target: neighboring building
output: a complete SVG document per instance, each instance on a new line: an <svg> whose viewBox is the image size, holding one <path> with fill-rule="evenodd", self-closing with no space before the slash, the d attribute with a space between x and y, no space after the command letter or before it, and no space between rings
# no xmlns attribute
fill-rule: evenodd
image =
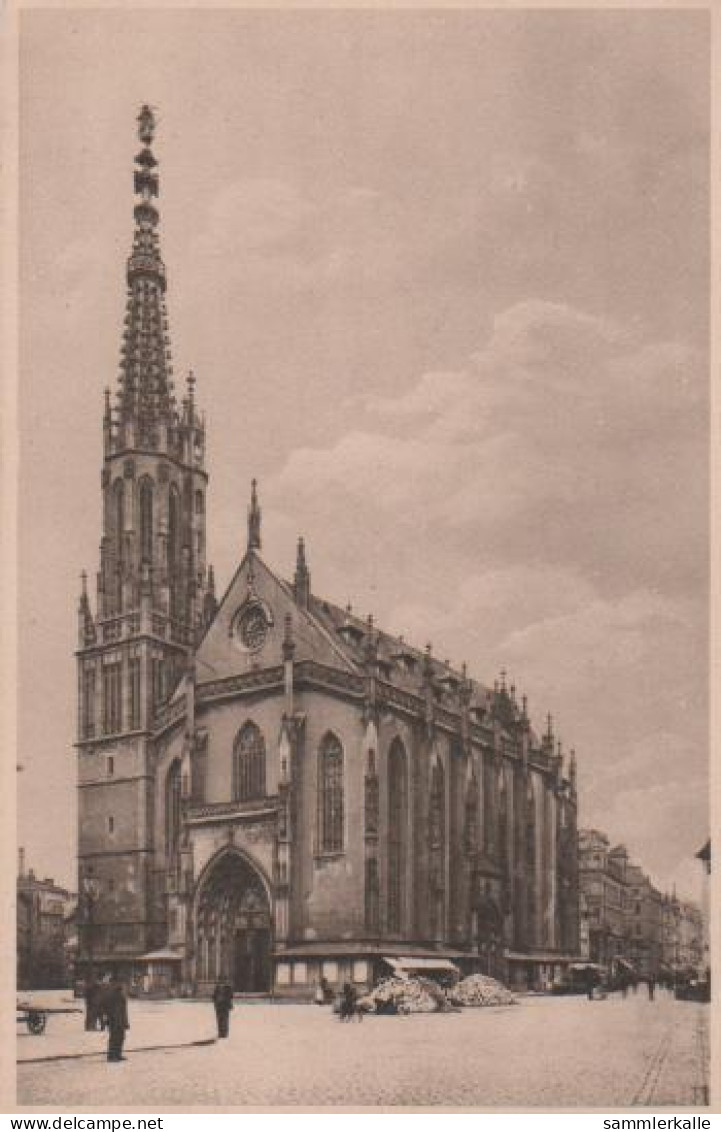
<svg viewBox="0 0 721 1132"><path fill-rule="evenodd" d="M627 871L628 886L627 895L628 902L627 911L628 957L641 976L657 973L661 963L663 932L662 895L652 884L639 865L629 864Z"/></svg>
<svg viewBox="0 0 721 1132"><path fill-rule="evenodd" d="M702 971L704 962L703 940L704 936L704 924L701 910L695 903L680 900L674 895L662 897L662 942L661 961L664 967L674 973L694 971Z"/></svg>
<svg viewBox="0 0 721 1132"><path fill-rule="evenodd" d="M37 879L32 869L25 871L24 854L21 848L19 855L19 866L16 891L17 957L17 985L21 990L36 987L57 987L67 985L72 975L72 967L68 960L68 934L67 921L75 905L76 896L54 882L52 878Z"/></svg>
<svg viewBox="0 0 721 1132"><path fill-rule="evenodd" d="M709 937L710 925L710 886L711 864L711 841L707 841L695 856L702 862L704 873L702 899L702 915L703 935L702 939L703 957L703 966L706 972L710 972L710 941Z"/></svg>
<svg viewBox="0 0 721 1132"><path fill-rule="evenodd" d="M626 915L628 854L622 845L611 849L606 834L594 829L585 829L578 832L578 854L579 892L585 904L587 918L588 954L591 961L605 966L620 958L629 959L626 932Z"/></svg>
<svg viewBox="0 0 721 1132"><path fill-rule="evenodd" d="M309 994L322 973L334 984L350 979L363 986L382 971L415 964L489 970L523 983L543 983L578 952L576 763L572 752L566 775L550 721L540 738L505 677L491 690L403 641L314 594L302 539L292 582L281 580L261 558L261 515L254 483L245 554L219 606L206 556L205 427L196 407L193 377L180 404L173 390L165 299L166 278L158 243L152 113L145 107L139 116L142 149L136 159L135 239L127 267L128 297L117 395L105 395L102 535L95 615L84 583L80 601L78 662L79 886L84 902L85 960L176 989L205 992L221 972L240 990Z"/></svg>

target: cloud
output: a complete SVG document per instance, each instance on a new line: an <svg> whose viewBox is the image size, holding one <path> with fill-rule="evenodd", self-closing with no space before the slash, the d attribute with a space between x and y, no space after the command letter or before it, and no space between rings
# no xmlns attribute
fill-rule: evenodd
<svg viewBox="0 0 721 1132"><path fill-rule="evenodd" d="M430 638L438 655L468 662L472 672L487 683L505 666L529 699L535 721L552 709L563 738L579 750L582 803L600 824L633 829L633 809L642 808L638 849L657 870L681 868L676 836L674 852L652 848L664 825L677 832L690 815L699 823L706 789L706 685L702 673L707 631L706 368L704 358L680 341L642 341L633 330L563 304L531 299L496 315L485 342L462 368L427 372L397 396L355 396L348 404L349 427L324 447L297 448L264 490L275 513L304 513L311 557L321 568L315 582L345 601L347 578L352 575L381 623L421 644ZM692 800L680 791L680 765L697 796ZM338 515L344 516L342 541L334 534ZM663 821L648 812L659 805Z"/></svg>
<svg viewBox="0 0 721 1132"><path fill-rule="evenodd" d="M368 186L354 185L314 195L292 183L274 179L247 179L227 185L210 197L198 219L198 235L193 246L194 259L201 264L222 258L230 285L259 285L313 295L316 291L346 285L367 285L394 277L403 270L404 248L396 207L378 191Z"/></svg>

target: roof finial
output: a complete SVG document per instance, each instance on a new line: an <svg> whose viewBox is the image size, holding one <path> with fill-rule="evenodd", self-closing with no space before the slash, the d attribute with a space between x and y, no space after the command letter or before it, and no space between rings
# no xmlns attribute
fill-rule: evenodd
<svg viewBox="0 0 721 1132"><path fill-rule="evenodd" d="M138 136L140 141L147 146L151 145L153 141L156 122L154 115L150 107L144 103L138 116Z"/></svg>
<svg viewBox="0 0 721 1132"><path fill-rule="evenodd" d="M248 551L253 550L259 550L261 547L261 510L258 503L257 488L257 481L254 477L251 482L251 500L248 512L248 534L247 547Z"/></svg>
<svg viewBox="0 0 721 1132"><path fill-rule="evenodd" d="M306 561L305 554L305 546L303 537L299 537L297 547L296 569L294 579L294 591L295 599L301 607L307 609L309 604L310 594L310 575Z"/></svg>

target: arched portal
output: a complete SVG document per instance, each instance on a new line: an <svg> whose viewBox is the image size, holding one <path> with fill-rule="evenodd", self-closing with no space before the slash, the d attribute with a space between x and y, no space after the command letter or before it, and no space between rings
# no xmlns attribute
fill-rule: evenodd
<svg viewBox="0 0 721 1132"><path fill-rule="evenodd" d="M221 977L228 979L236 992L265 992L271 989L271 911L266 887L260 875L238 852L225 852L212 867L202 884L196 907L196 938L197 978L199 982L213 981Z"/></svg>

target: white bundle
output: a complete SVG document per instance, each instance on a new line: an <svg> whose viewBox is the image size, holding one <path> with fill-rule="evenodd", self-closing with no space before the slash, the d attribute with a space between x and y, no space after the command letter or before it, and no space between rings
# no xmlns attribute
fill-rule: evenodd
<svg viewBox="0 0 721 1132"><path fill-rule="evenodd" d="M515 999L509 990L501 983L489 976L478 974L472 974L458 982L449 994L450 1001L459 1006L491 1006L510 1005L515 1003Z"/></svg>

